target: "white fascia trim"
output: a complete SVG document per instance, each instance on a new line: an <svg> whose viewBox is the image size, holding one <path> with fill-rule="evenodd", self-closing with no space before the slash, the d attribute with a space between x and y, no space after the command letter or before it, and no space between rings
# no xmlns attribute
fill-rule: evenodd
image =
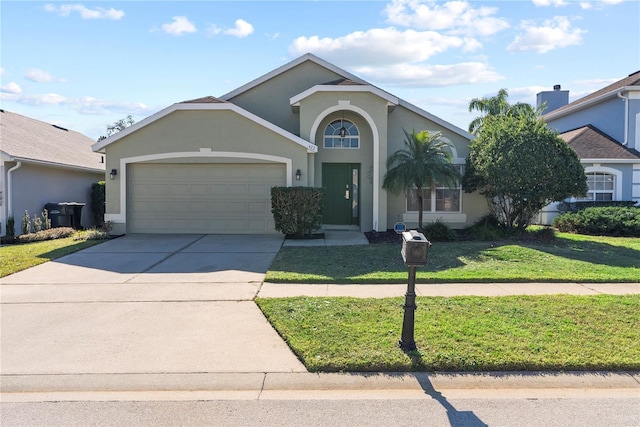
<svg viewBox="0 0 640 427"><path fill-rule="evenodd" d="M94 168L79 166L57 163L31 159L29 158L15 157L11 156L2 160L5 161L12 161L21 162L25 164L31 164L48 167L60 169L79 171L95 173L105 173L104 163L102 168Z"/></svg>
<svg viewBox="0 0 640 427"><path fill-rule="evenodd" d="M364 80L310 53L308 53L299 57L244 85L220 97L220 99L227 101L283 73L299 65L308 60L313 62L341 76L359 83L368 84Z"/></svg>
<svg viewBox="0 0 640 427"><path fill-rule="evenodd" d="M387 101L388 106L395 106L399 104L399 99L371 85L353 86L320 85L317 85L291 98L290 101L291 106L299 106L299 102L312 95L319 92L337 92L341 93L360 92L369 92Z"/></svg>
<svg viewBox="0 0 640 427"><path fill-rule="evenodd" d="M180 158L236 158L262 160L277 163L283 163L286 167L286 186L292 187L292 160L289 158L253 153L235 152L225 152L213 151L209 148L200 148L200 151L188 152L180 152L162 153L146 155L124 158L120 159L119 184L120 212L115 214L105 214L105 220L121 223L126 222L127 178L127 166L130 164L160 160Z"/></svg>
<svg viewBox="0 0 640 427"><path fill-rule="evenodd" d="M604 158L587 158L583 159L580 159L580 162L584 164L588 163L592 163L603 164L601 163L610 164L633 164L637 163L640 159L624 159Z"/></svg>
<svg viewBox="0 0 640 427"><path fill-rule="evenodd" d="M542 116L547 122L567 115L573 113L582 109L601 102L609 98L613 98L618 96L618 93L627 92L636 92L640 91L640 87L636 86L624 86L626 87L619 88L599 96L589 100L567 108L560 111L556 110L550 112ZM573 102L580 101L578 100Z"/></svg>
<svg viewBox="0 0 640 427"><path fill-rule="evenodd" d="M178 103L170 106L158 112L104 140L97 143L92 146L93 151L101 151L108 145L156 121L165 116L177 111L214 111L223 110L232 111L272 131L307 149L307 153L315 153L319 149L314 145L303 139L293 134L234 104L228 103Z"/></svg>
<svg viewBox="0 0 640 427"><path fill-rule="evenodd" d="M446 129L455 133L471 141L477 137L464 130L434 115L404 100L400 99L399 105L441 126Z"/></svg>

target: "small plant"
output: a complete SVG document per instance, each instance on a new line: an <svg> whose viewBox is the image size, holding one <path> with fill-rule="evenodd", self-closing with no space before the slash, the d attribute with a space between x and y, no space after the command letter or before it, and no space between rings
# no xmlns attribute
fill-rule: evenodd
<svg viewBox="0 0 640 427"><path fill-rule="evenodd" d="M103 229L90 228L86 230L78 231L74 236L74 240L102 240L110 238L108 232Z"/></svg>
<svg viewBox="0 0 640 427"><path fill-rule="evenodd" d="M13 216L9 215L7 219L6 228L6 236L9 237L14 237L15 235L15 220Z"/></svg>
<svg viewBox="0 0 640 427"><path fill-rule="evenodd" d="M22 234L29 234L31 231L31 219L27 210L25 210L22 220L22 226L21 230Z"/></svg>
<svg viewBox="0 0 640 427"><path fill-rule="evenodd" d="M35 233L23 234L17 238L18 243L26 243L35 242L58 239L68 237L74 234L75 230L70 227L58 227L53 229L43 230Z"/></svg>
<svg viewBox="0 0 640 427"><path fill-rule="evenodd" d="M103 222L100 228L101 230L102 231L107 234L110 234L113 229L113 222L111 221L107 221Z"/></svg>
<svg viewBox="0 0 640 427"><path fill-rule="evenodd" d="M455 231L451 229L447 223L442 218L438 218L438 219L427 225L423 225L422 230L428 240L433 241L451 241L456 240L457 235Z"/></svg>
<svg viewBox="0 0 640 427"><path fill-rule="evenodd" d="M271 194L272 211L275 223L275 229L286 235L291 235L297 237L310 237L313 231L319 228L322 222L322 213L323 193L321 189L309 187L272 187Z"/></svg>
<svg viewBox="0 0 640 427"><path fill-rule="evenodd" d="M33 231L37 233L43 229L43 225L42 218L36 215L34 215L33 220Z"/></svg>
<svg viewBox="0 0 640 427"><path fill-rule="evenodd" d="M42 221L43 229L46 230L50 229L52 225L51 223L51 219L49 218L47 209L43 209L42 214Z"/></svg>

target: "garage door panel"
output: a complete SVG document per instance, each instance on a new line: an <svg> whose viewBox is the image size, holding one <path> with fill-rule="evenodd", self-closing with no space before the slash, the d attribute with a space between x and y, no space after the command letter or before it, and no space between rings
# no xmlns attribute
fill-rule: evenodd
<svg viewBox="0 0 640 427"><path fill-rule="evenodd" d="M286 179L285 166L281 164L202 164L192 165L170 164L136 164L129 167L128 220L129 232L158 233L275 233L270 201L270 187L285 185Z"/></svg>

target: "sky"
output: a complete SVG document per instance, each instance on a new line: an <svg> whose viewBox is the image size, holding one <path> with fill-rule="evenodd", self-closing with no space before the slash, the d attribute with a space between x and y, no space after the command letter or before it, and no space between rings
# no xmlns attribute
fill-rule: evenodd
<svg viewBox="0 0 640 427"><path fill-rule="evenodd" d="M593 92L640 69L640 0L567 0L439 1L424 0L350 1L58 1L0 1L0 108L77 131L93 139L105 134L108 125L131 114L137 122L174 103L205 96L221 96L306 53L311 53L465 130L477 113L467 111L470 99L494 95L502 88L508 89L510 103L525 102L535 105L537 93L560 84L572 101Z"/></svg>

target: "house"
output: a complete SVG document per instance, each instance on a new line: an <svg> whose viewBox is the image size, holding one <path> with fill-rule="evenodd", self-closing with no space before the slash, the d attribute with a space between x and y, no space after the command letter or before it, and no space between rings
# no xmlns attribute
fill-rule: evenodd
<svg viewBox="0 0 640 427"><path fill-rule="evenodd" d="M602 201L633 201L640 206L640 70L618 81L573 102L568 103L568 91L562 91L560 86L556 85L553 91L547 91L537 94L538 108L545 102L547 107L544 117L549 127L558 131L560 136L574 149L585 169L589 191L585 200ZM547 224L558 214L557 203L544 208L539 221Z"/></svg>
<svg viewBox="0 0 640 427"><path fill-rule="evenodd" d="M102 155L92 152L91 146L95 141L77 132L27 117L5 110L0 110L0 186L1 192L0 221L2 225L2 235L6 233L6 221L9 216L14 216L16 236L21 233L21 221L25 211L32 217L41 214L46 204L63 202L82 203L87 204L82 208L80 221L73 220L85 227L94 225L90 196L92 184L105 179L105 167ZM65 216L66 222L71 217Z"/></svg>
<svg viewBox="0 0 640 427"><path fill-rule="evenodd" d="M407 195L391 195L382 189L387 157L404 145L403 129L439 131L450 143L454 163L462 167L467 157L471 134L311 54L306 54L218 98L210 96L176 103L93 146L94 151L105 153L107 170L114 179L106 181L106 220L112 221L115 233L275 233L270 204L270 187L275 186L309 186L325 188L324 227L382 231L392 228L398 221L415 228L418 216L415 190ZM486 201L477 194L465 194L459 187L425 190L427 205L424 222L441 218L451 226L460 228L471 224L486 213Z"/></svg>

